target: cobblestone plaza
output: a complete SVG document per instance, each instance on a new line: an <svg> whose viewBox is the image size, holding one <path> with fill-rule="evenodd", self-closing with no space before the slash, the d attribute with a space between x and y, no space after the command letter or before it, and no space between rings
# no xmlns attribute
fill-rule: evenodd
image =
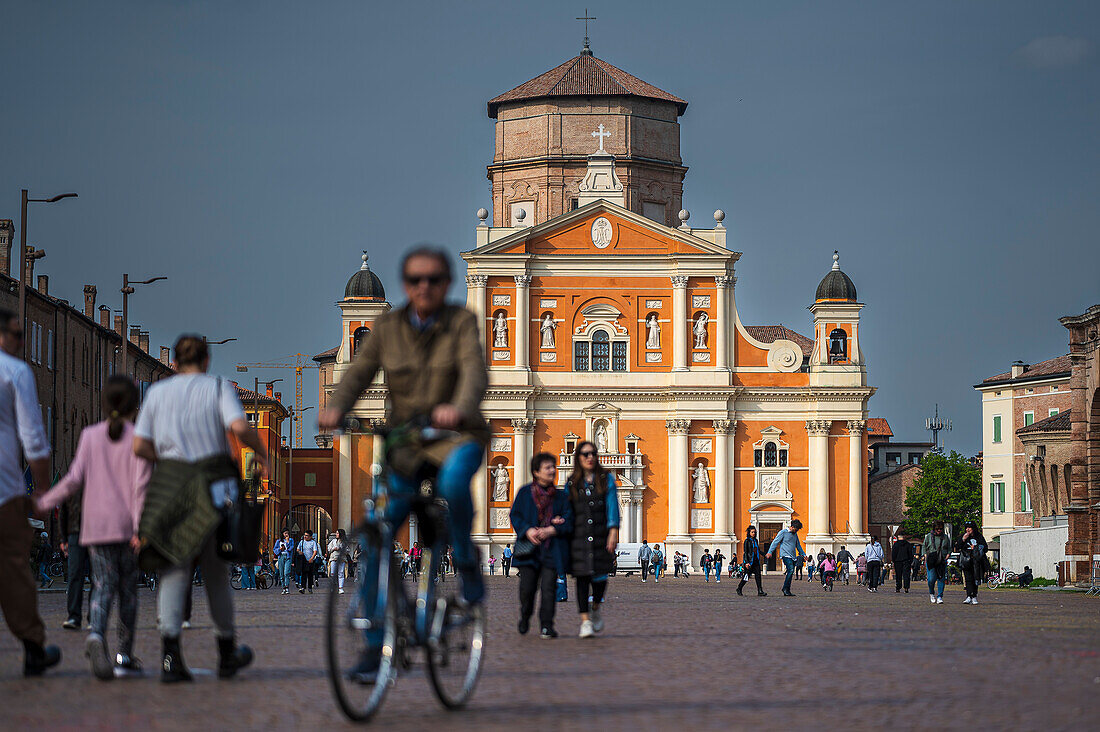
<svg viewBox="0 0 1100 732"><path fill-rule="evenodd" d="M780 576L765 578L768 597L736 596L732 582L706 584L698 577L642 584L637 576L612 578L606 608L607 629L595 640L576 639L577 618L573 602L558 604L560 638L550 642L515 633L517 579L490 576L489 631L486 666L473 701L466 710L449 714L437 704L420 667L401 677L373 724L382 729L561 729L878 728L1084 729L1095 716L1094 701L1100 689L1100 601L1070 591L981 591L979 607L963 605L961 587L949 586L943 605L930 605L920 583L908 594L894 594L892 584L873 595L853 583L826 594L817 583L796 583L794 599L779 596ZM163 686L158 681L154 595L141 589L137 654L146 661L146 678L101 682L92 678L83 655L84 633L59 630L65 616L63 592L40 593L40 607L52 641L63 647L63 664L40 680L20 677L22 653L12 636L0 633L0 698L14 706L11 729L298 729L326 725L347 726L332 700L324 668L324 618L327 584L317 594L281 596L275 590L235 593L239 636L256 650L256 662L235 680L219 682L214 675L215 651L204 593L196 587L195 628L184 634L184 655L197 677L192 685Z"/></svg>

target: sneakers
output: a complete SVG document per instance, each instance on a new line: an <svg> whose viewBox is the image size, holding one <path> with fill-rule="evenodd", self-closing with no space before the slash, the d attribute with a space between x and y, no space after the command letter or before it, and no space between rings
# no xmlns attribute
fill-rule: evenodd
<svg viewBox="0 0 1100 732"><path fill-rule="evenodd" d="M93 675L103 681L113 680L114 676L113 667L109 658L104 640L100 635L93 633L88 636L85 647L85 654L91 664Z"/></svg>
<svg viewBox="0 0 1100 732"><path fill-rule="evenodd" d="M540 631L540 639L552 639L556 638L560 635L554 628L550 627L543 627Z"/></svg>
<svg viewBox="0 0 1100 732"><path fill-rule="evenodd" d="M188 620L184 620L181 624L181 628L184 630L188 630L192 628L192 623Z"/></svg>
<svg viewBox="0 0 1100 732"><path fill-rule="evenodd" d="M604 629L604 622L598 605L593 608L591 615L591 620L594 632L599 633Z"/></svg>
<svg viewBox="0 0 1100 732"><path fill-rule="evenodd" d="M299 592L299 594L305 594L306 591L304 587L298 590Z"/></svg>
<svg viewBox="0 0 1100 732"><path fill-rule="evenodd" d="M530 623L528 618L521 618L517 624L517 629L518 633L522 635L526 635L529 631Z"/></svg>
<svg viewBox="0 0 1100 732"><path fill-rule="evenodd" d="M938 604L943 604L943 598L941 597L937 597L935 601L937 605Z"/></svg>
<svg viewBox="0 0 1100 732"><path fill-rule="evenodd" d="M80 630L80 622L79 618L69 618L60 626L64 629L69 630Z"/></svg>
<svg viewBox="0 0 1100 732"><path fill-rule="evenodd" d="M967 596L964 600L964 604L971 604L971 600L970 596Z"/></svg>
<svg viewBox="0 0 1100 732"><path fill-rule="evenodd" d="M247 645L238 645L234 638L218 638L217 642L219 655L218 677L222 679L229 678L235 675L238 670L249 665L253 659L253 653Z"/></svg>
<svg viewBox="0 0 1100 732"><path fill-rule="evenodd" d="M936 599L935 595L930 594L930 603L932 604L936 604Z"/></svg>
<svg viewBox="0 0 1100 732"><path fill-rule="evenodd" d="M580 639L594 637L595 633L594 626L591 620L584 620L581 624L579 634Z"/></svg>
<svg viewBox="0 0 1100 732"><path fill-rule="evenodd" d="M970 604L973 605L977 605L978 603L978 601L976 597L972 597L971 600Z"/></svg>
<svg viewBox="0 0 1100 732"><path fill-rule="evenodd" d="M24 641L25 654L24 677L41 676L49 668L58 664L61 659L61 651L57 646L51 645L43 647L29 641Z"/></svg>
<svg viewBox="0 0 1100 732"><path fill-rule="evenodd" d="M116 654L115 663L114 674L116 678L131 676L139 676L143 674L143 666L140 660L135 657L120 653Z"/></svg>
<svg viewBox="0 0 1100 732"><path fill-rule="evenodd" d="M763 591L758 591L758 596L763 597L767 596L768 593L767 593Z"/></svg>
<svg viewBox="0 0 1100 732"><path fill-rule="evenodd" d="M343 588L339 588L341 589L338 589L338 594L342 595L345 594L345 590Z"/></svg>

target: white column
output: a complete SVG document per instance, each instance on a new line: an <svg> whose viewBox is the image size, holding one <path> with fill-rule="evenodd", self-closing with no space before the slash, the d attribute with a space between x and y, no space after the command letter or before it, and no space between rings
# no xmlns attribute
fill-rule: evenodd
<svg viewBox="0 0 1100 732"><path fill-rule="evenodd" d="M713 501L714 512L713 527L716 541L723 541L731 535L731 529L735 524L731 523L733 499L731 485L732 472L729 463L729 436L735 422L727 419L713 420L715 435L714 453L715 457L714 503Z"/></svg>
<svg viewBox="0 0 1100 732"><path fill-rule="evenodd" d="M644 498L638 498L633 501L632 509L634 513L633 530L634 530L632 542L641 542L644 537L644 515L643 510Z"/></svg>
<svg viewBox="0 0 1100 732"><path fill-rule="evenodd" d="M352 521L352 499L351 495L352 473L352 434L345 433L334 437L337 442L339 454L339 469L338 502L340 518L340 527L349 533L353 524L358 522L358 516L355 522Z"/></svg>
<svg viewBox="0 0 1100 732"><path fill-rule="evenodd" d="M829 485L828 462L828 436L831 423L827 420L812 420L806 422L809 446L809 496L807 541L813 540L822 541L828 538L828 497Z"/></svg>
<svg viewBox="0 0 1100 732"><path fill-rule="evenodd" d="M484 343L486 305L486 289L488 277L484 275L466 275L467 289L467 308L477 315L478 323L482 336L482 342Z"/></svg>
<svg viewBox="0 0 1100 732"><path fill-rule="evenodd" d="M688 334L687 330L688 312L687 290L688 276L671 276L673 287L673 371L682 371L687 370L687 342Z"/></svg>
<svg viewBox="0 0 1100 732"><path fill-rule="evenodd" d="M529 287L531 275L516 275L514 278L516 286L516 319L515 342L515 369L520 370L529 370L529 336L531 329L529 313Z"/></svg>
<svg viewBox="0 0 1100 732"><path fill-rule="evenodd" d="M717 314L718 322L716 328L717 335L716 340L716 370L723 371L729 370L729 338L734 327L729 304L729 290L734 278L727 276L720 276L715 278L717 291Z"/></svg>
<svg viewBox="0 0 1100 732"><path fill-rule="evenodd" d="M533 419L518 418L510 420L513 430L513 498L521 486L529 482L529 461L531 456L532 440L535 423Z"/></svg>
<svg viewBox="0 0 1100 732"><path fill-rule="evenodd" d="M847 534L860 535L864 534L863 517L863 478L866 467L866 453L863 447L862 437L866 423L862 420L851 420L846 423L849 431L849 512Z"/></svg>
<svg viewBox="0 0 1100 732"><path fill-rule="evenodd" d="M632 499L620 493L619 503L620 515L620 530L619 534L621 542L632 542L632 525L633 517L631 509L631 505Z"/></svg>
<svg viewBox="0 0 1100 732"><path fill-rule="evenodd" d="M688 465L688 433L691 421L683 419L668 419L665 424L669 432L669 461L668 494L669 536L686 539L688 535L689 521L688 510L689 486L687 485Z"/></svg>

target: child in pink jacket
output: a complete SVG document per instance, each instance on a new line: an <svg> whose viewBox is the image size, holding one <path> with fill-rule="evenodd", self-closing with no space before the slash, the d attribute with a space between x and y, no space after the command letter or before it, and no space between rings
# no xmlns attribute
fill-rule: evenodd
<svg viewBox="0 0 1100 732"><path fill-rule="evenodd" d="M38 500L38 510L47 512L83 487L80 542L89 549L94 579L91 600L91 630L86 642L86 654L90 659L94 675L101 680L111 680L116 674L108 655L105 637L111 606L117 595L119 602L119 645L116 663L118 675L141 672L141 664L132 654L137 608L138 569L136 560L137 532L152 465L133 453L133 420L140 402L138 390L131 379L114 375L107 382L103 395L103 405L110 418L83 429L74 459L67 474Z"/></svg>

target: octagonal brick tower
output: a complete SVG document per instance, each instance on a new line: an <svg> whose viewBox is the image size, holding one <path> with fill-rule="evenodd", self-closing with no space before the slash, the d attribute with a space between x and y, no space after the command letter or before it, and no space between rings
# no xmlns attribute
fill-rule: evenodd
<svg viewBox="0 0 1100 732"><path fill-rule="evenodd" d="M579 185L587 170L587 157L602 147L615 156L615 169L624 186L626 208L663 224L672 226L682 205L683 180L687 170L680 157L680 132L678 119L686 110L687 102L595 57L586 44L581 54L489 101L488 116L496 120L494 160L487 170L493 193L493 226L534 226L576 208ZM600 125L609 136L595 137Z"/></svg>

